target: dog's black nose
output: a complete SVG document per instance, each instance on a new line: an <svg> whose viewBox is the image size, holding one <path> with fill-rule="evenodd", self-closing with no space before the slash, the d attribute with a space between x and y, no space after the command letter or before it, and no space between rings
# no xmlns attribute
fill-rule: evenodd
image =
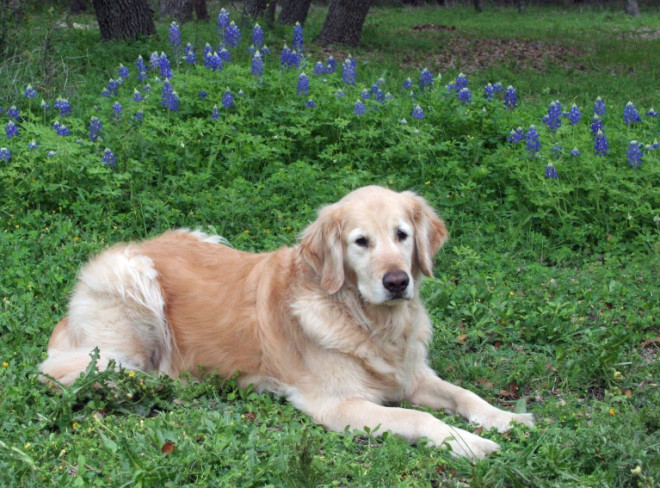
<svg viewBox="0 0 660 488"><path fill-rule="evenodd" d="M406 272L398 270L400 271L392 271L386 272L384 276L382 281L384 286L388 291L396 293L400 293L406 289L410 281L409 277Z"/></svg>

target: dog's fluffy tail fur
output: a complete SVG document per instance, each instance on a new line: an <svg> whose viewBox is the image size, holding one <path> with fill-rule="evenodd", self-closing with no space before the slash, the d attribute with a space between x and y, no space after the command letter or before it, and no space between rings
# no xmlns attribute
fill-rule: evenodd
<svg viewBox="0 0 660 488"><path fill-rule="evenodd" d="M112 359L118 366L143 371L158 370L171 375L173 342L166 318L163 294L158 279L158 274L151 259L141 254L133 246L116 246L89 262L81 271L69 306L70 314L58 324L49 341L47 358L39 367L43 374L65 385L71 385L88 366L94 349L99 348L99 358L97 362L98 369L106 369Z"/></svg>

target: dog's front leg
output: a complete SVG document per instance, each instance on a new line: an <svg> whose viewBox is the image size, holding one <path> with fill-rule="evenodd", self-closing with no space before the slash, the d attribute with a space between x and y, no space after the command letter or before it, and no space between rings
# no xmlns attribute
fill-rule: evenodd
<svg viewBox="0 0 660 488"><path fill-rule="evenodd" d="M450 426L428 413L409 409L392 407L385 407L366 400L353 399L344 401L327 403L321 408L310 413L316 421L333 430L342 432L345 428L363 430L368 427L374 435L380 435L386 431L390 431L412 443L419 441L422 437L429 439L433 445L439 446L445 443L450 446L454 454L471 458L483 458L486 454L500 449L498 444L461 429Z"/></svg>
<svg viewBox="0 0 660 488"><path fill-rule="evenodd" d="M427 406L437 410L441 409L453 414L458 414L470 421L478 424L487 429L494 427L501 432L508 430L514 421L531 427L535 426L533 417L531 413L519 414L502 410L491 405L474 393L463 388L459 387L441 379L430 369L426 369L420 378L417 386L408 399L414 404Z"/></svg>

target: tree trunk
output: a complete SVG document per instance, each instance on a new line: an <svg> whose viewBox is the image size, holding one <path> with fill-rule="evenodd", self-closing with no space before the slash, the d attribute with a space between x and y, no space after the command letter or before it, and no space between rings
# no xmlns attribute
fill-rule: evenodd
<svg viewBox="0 0 660 488"><path fill-rule="evenodd" d="M94 0L92 1L96 14L102 39L109 40L136 39L143 36L152 35L156 33L153 17L154 12L149 6L147 0Z"/></svg>
<svg viewBox="0 0 660 488"><path fill-rule="evenodd" d="M160 0L160 18L171 18L180 23L183 23L192 20L193 7L192 0Z"/></svg>
<svg viewBox="0 0 660 488"><path fill-rule="evenodd" d="M308 13L311 2L311 0L288 0L283 3L278 20L279 24L294 25L298 22L304 24Z"/></svg>
<svg viewBox="0 0 660 488"><path fill-rule="evenodd" d="M334 44L343 44L352 46L356 46L360 41L363 25L367 14L371 4L371 0L332 0L321 32L317 40L321 45Z"/></svg>
<svg viewBox="0 0 660 488"><path fill-rule="evenodd" d="M244 0L243 17L251 21L255 21L259 18L262 17L268 5L271 0Z"/></svg>
<svg viewBox="0 0 660 488"><path fill-rule="evenodd" d="M625 12L629 15L636 17L640 15L640 13L637 0L625 0Z"/></svg>
<svg viewBox="0 0 660 488"><path fill-rule="evenodd" d="M209 20L208 8L207 10L206 0L192 0L193 8L197 17L197 20Z"/></svg>
<svg viewBox="0 0 660 488"><path fill-rule="evenodd" d="M483 4L482 0L473 0L474 6L478 13L483 11Z"/></svg>
<svg viewBox="0 0 660 488"><path fill-rule="evenodd" d="M86 11L87 10L88 2L87 0L72 0L71 3L71 12L74 14L78 14Z"/></svg>
<svg viewBox="0 0 660 488"><path fill-rule="evenodd" d="M516 0L516 3L517 9L520 14L524 13L526 9L525 0Z"/></svg>

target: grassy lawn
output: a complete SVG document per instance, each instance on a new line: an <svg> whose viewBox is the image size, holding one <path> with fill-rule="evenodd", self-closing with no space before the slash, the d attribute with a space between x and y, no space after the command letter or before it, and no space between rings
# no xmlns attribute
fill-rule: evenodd
<svg viewBox="0 0 660 488"><path fill-rule="evenodd" d="M37 12L9 30L0 72L0 264L0 483L4 486L499 486L652 487L660 483L660 366L660 259L660 119L651 109L660 109L660 10L633 19L607 9L531 9L523 16L510 9L375 8L370 11L359 49L320 48L311 42L322 26L325 10L314 6L305 29L305 55L299 67L281 68L280 53L285 42L291 47L291 28L265 26L264 75L251 74L251 27L242 28L242 41L220 71L205 68L202 52L207 41L216 51L219 41L215 23L182 25L181 40L194 46L197 63L178 62L168 38L168 21L158 25L159 37L127 43L101 43L92 16L65 17L56 10ZM537 428L515 428L509 433L480 432L503 445L502 451L479 463L453 458L448 451L367 432L328 433L280 398L238 389L231 380L178 381L130 372L88 372L69 390L55 394L37 380L36 365L44 359L49 333L64 313L79 265L111 243L152 236L172 227L189 227L223 235L241 250L262 251L293 244L319 207L366 183L422 193L446 220L452 237L436 258L435 278L426 280L422 293L435 328L429 362L443 378L471 389L498 406L534 412ZM170 60L177 108L164 106L162 68L149 66L154 50ZM601 133L592 129L596 97L606 103ZM348 55L355 60L356 84L346 84L341 74ZM337 60L335 73L313 74L317 61L326 64L329 55ZM309 92L297 93L298 76L304 71L310 80ZM433 73L433 86L419 87L423 68ZM437 416L465 429L465 422L438 411ZM140 80L135 60L144 57L146 79ZM503 87L490 98L483 91L488 82ZM121 63L129 69L129 76L116 84ZM34 99L23 96L28 83L38 92ZM355 114L357 101L364 105L364 115ZM540 146L535 146L532 125L538 131ZM418 105L425 118L412 115Z"/></svg>

